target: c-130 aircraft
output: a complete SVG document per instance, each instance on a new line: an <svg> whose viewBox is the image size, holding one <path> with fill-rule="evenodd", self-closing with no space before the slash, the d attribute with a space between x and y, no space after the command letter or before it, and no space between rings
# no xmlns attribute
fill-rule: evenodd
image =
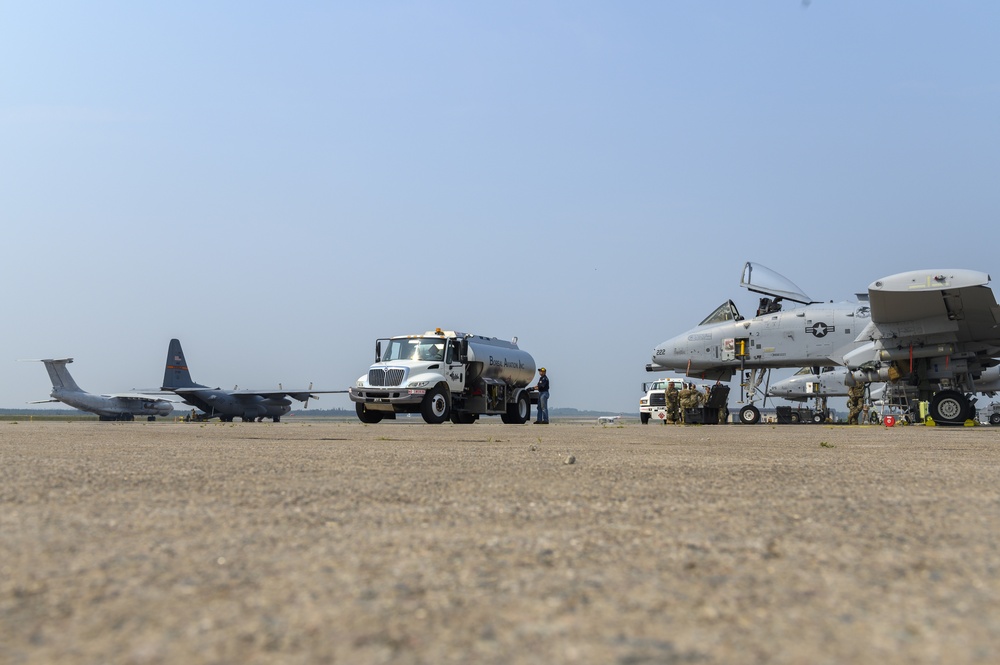
<svg viewBox="0 0 1000 665"><path fill-rule="evenodd" d="M929 401L929 415L936 424L960 424L973 417L975 384L988 369L1000 363L1000 307L988 285L989 274L965 269L919 270L896 274L872 282L856 303L816 303L790 281L763 266L749 262L744 265L741 286L764 296L754 317L744 318L730 299L697 326L656 346L647 371L670 370L699 378L727 381L740 371L745 404L738 415L744 425L758 422L761 414L754 404L766 391L760 384L772 368L847 366L848 370L846 384L904 380L917 391L919 400ZM782 309L782 300L795 302L804 306Z"/></svg>
<svg viewBox="0 0 1000 665"><path fill-rule="evenodd" d="M317 399L316 394L348 392L346 390L334 391L314 391L311 386L307 389L284 389L280 387L276 390L249 390L213 388L193 382L179 339L172 339L169 344L161 390L175 393L186 403L202 411L198 417L202 419L217 417L224 422L232 422L236 416L245 422L260 421L266 417L276 423L291 410L291 402L287 397L303 401L307 407L309 398Z"/></svg>

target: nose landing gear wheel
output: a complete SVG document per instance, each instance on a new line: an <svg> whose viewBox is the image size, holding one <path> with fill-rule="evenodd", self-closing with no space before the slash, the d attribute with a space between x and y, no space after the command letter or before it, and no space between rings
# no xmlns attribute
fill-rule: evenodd
<svg viewBox="0 0 1000 665"><path fill-rule="evenodd" d="M741 408L739 415L739 419L742 424L752 425L758 423L760 419L760 412L754 405L748 405Z"/></svg>

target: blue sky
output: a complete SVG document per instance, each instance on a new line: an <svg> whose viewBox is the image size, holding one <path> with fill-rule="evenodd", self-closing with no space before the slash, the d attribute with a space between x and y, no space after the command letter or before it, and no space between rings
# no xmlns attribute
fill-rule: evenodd
<svg viewBox="0 0 1000 665"><path fill-rule="evenodd" d="M96 393L159 385L168 339L181 338L196 381L213 385L347 387L368 367L376 337L446 328L518 340L550 372L553 406L635 412L653 346L698 322L727 297L749 311L757 299L737 286L744 261L754 260L785 274L815 299L844 300L881 276L916 268L962 267L1000 274L995 230L1000 210L1000 44L1000 4L985 2L732 2L364 2L5 3L0 9L0 207L6 250L1 267L7 315L1 338L0 408L46 397L50 386L43 368L16 359L73 355L77 382ZM314 407L351 407L346 397L325 396Z"/></svg>

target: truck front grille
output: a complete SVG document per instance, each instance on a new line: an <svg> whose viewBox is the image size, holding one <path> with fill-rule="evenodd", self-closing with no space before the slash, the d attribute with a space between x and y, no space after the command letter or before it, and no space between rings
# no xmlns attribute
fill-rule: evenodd
<svg viewBox="0 0 1000 665"><path fill-rule="evenodd" d="M650 406L666 406L666 399L664 393L652 393L649 398L649 402Z"/></svg>
<svg viewBox="0 0 1000 665"><path fill-rule="evenodd" d="M405 378L405 370L398 368L376 368L370 370L368 376L368 383L372 386L399 386Z"/></svg>

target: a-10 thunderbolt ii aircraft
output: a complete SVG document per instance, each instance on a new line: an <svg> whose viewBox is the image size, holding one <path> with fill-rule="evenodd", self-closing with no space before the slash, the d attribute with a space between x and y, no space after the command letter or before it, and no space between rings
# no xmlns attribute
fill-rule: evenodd
<svg viewBox="0 0 1000 665"><path fill-rule="evenodd" d="M749 318L743 317L732 300L728 300L718 307L696 327L661 343L653 351L652 361L646 371L672 370L699 379L727 381L740 371L742 400L746 404L739 410L739 422L749 425L760 421L760 412L754 403L766 397L767 387L761 385L772 369L808 366L830 366L838 364L834 359L860 346L855 340L859 332L867 325L870 314L867 302L819 303L803 293L799 287L779 274L759 264L746 262L739 285L763 296L755 313ZM798 303L801 307L783 308L783 300Z"/></svg>
<svg viewBox="0 0 1000 665"><path fill-rule="evenodd" d="M792 376L774 383L768 388L767 395L773 398L781 398L795 402L815 401L812 422L819 423L825 422L829 414L827 406L829 397L848 397L850 388L847 384L848 368L841 366L834 367L806 367L801 369ZM874 383L868 385L867 400L873 407L890 405L899 409L903 409L909 406L909 401L917 398L916 391L898 381L898 384ZM871 411L871 422L876 423L880 422L879 414L874 407ZM887 390L886 385L892 386Z"/></svg>
<svg viewBox="0 0 1000 665"><path fill-rule="evenodd" d="M314 391L311 386L307 389L286 389L258 390L238 389L228 390L213 388L193 382L179 339L172 339L169 344L163 382L161 390L175 393L187 404L201 410L200 418L207 419L218 417L225 422L232 422L236 416L247 422L269 418L276 423L291 410L291 402L287 396L303 402L307 408L309 398L317 399L316 394L343 393L348 391Z"/></svg>
<svg viewBox="0 0 1000 665"><path fill-rule="evenodd" d="M767 393L769 397L799 402L816 401L816 410L825 416L826 412L826 399L833 397L847 397L849 393L848 376L851 372L846 366L835 367L804 367L790 377L771 384ZM904 381L870 383L869 398L874 406L892 405L898 407L912 409L918 397L918 389ZM987 368L973 382L974 392L994 396L1000 391L1000 365ZM872 422L878 422L877 413L872 411ZM911 414L911 420L915 419L915 414Z"/></svg>
<svg viewBox="0 0 1000 665"><path fill-rule="evenodd" d="M781 398L791 401L800 402L815 401L812 419L815 423L825 422L828 415L828 397L844 397L848 395L848 387L846 383L847 368L843 367L804 367L790 377L771 384L767 391L767 396L774 398Z"/></svg>
<svg viewBox="0 0 1000 665"><path fill-rule="evenodd" d="M962 269L910 271L875 280L857 303L816 303L789 281L759 264L746 263L740 285L765 296L753 318L744 318L729 299L696 327L656 346L648 371L673 370L690 376L726 381L740 370L746 404L740 411L740 423L758 423L760 415L753 402L761 397L763 376L774 368L845 365L850 371L845 378L847 383L901 380L916 389L918 399L929 402L929 415L938 424L962 424L974 414L975 381L985 379L984 372L999 364L995 357L1000 355L1000 313L986 273ZM803 306L781 309L782 299L798 303Z"/></svg>
<svg viewBox="0 0 1000 665"><path fill-rule="evenodd" d="M60 402L81 410L97 414L101 421L132 421L137 416L144 416L152 422L157 416L164 417L169 416L173 409L172 401L143 394L125 393L104 395L94 394L84 391L79 387L67 369L66 365L73 362L73 358L40 359L45 366L52 383L51 399L28 402L32 404Z"/></svg>
<svg viewBox="0 0 1000 665"><path fill-rule="evenodd" d="M790 377L771 384L767 396L802 402L815 398L844 397L849 395L848 375L851 371L842 365L834 367L804 367ZM1000 391L1000 365L986 369L973 384L976 393L985 393L992 396ZM876 400L881 394L880 384L872 383L871 396ZM905 391L916 399L916 389ZM900 389L907 387L907 384L901 382Z"/></svg>
<svg viewBox="0 0 1000 665"><path fill-rule="evenodd" d="M845 397L849 394L846 382L848 371L846 367L838 366L836 367L804 367L790 377L773 383L768 390L768 396L783 398L792 401L804 401L820 397Z"/></svg>

